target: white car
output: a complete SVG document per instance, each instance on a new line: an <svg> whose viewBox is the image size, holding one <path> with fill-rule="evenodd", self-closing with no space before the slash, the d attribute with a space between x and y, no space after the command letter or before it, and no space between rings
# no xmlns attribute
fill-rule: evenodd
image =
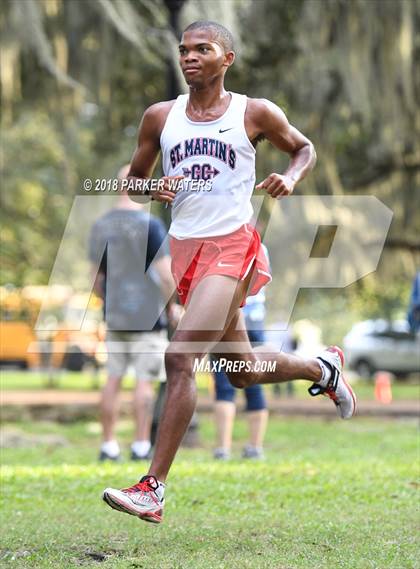
<svg viewBox="0 0 420 569"><path fill-rule="evenodd" d="M347 365L363 377L371 377L375 371L381 370L391 372L401 377L414 372L420 372L420 334L412 334L406 321L389 321L378 319L356 323L344 339L344 348Z"/></svg>

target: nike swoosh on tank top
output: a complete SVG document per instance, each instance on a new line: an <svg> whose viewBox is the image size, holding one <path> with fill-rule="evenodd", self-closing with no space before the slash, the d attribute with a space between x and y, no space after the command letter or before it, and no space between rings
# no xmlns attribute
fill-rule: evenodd
<svg viewBox="0 0 420 569"><path fill-rule="evenodd" d="M176 176L183 175L189 182L184 185L184 189L177 194L172 204L172 221L169 232L171 236L181 239L216 236L229 234L250 221L253 211L250 201L255 184L255 149L247 136L244 124L247 96L231 92L231 101L225 113L216 120L205 122L195 122L189 119L186 114L188 94L179 96L168 114L160 139L162 154L163 171L166 176ZM191 183L192 180L209 180L208 184L197 191Z"/></svg>

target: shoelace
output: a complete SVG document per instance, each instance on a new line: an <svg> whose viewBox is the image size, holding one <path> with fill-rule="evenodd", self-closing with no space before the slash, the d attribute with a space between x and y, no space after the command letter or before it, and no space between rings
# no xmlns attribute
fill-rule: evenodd
<svg viewBox="0 0 420 569"><path fill-rule="evenodd" d="M146 494L153 499L156 504L159 504L159 501L155 494L155 490L148 481L143 481L145 482L140 482L128 488L121 491L129 494L134 493L139 493Z"/></svg>
<svg viewBox="0 0 420 569"><path fill-rule="evenodd" d="M335 391L331 389L326 389L324 395L328 396L337 406L338 404L338 399L337 395Z"/></svg>
<svg viewBox="0 0 420 569"><path fill-rule="evenodd" d="M153 489L149 483L150 482L144 481L146 482L139 482L132 486L124 489L121 491L128 493L140 492L144 492L153 490Z"/></svg>

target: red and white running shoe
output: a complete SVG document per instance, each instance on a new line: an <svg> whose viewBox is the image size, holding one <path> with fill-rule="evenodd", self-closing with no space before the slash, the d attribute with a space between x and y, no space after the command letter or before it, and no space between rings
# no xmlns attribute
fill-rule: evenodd
<svg viewBox="0 0 420 569"><path fill-rule="evenodd" d="M103 500L112 508L138 517L146 521L157 524L162 522L162 518L164 503L164 495L165 485L160 482L153 476L144 476L138 483L128 488L120 490L109 488L105 489L103 493Z"/></svg>
<svg viewBox="0 0 420 569"><path fill-rule="evenodd" d="M344 355L341 349L336 346L331 346L319 356L317 358L330 372L330 376L318 383L314 383L308 390L311 396L316 396L321 394L331 398L337 408L338 413L342 419L349 419L356 413L356 396L350 385L346 381L343 375Z"/></svg>

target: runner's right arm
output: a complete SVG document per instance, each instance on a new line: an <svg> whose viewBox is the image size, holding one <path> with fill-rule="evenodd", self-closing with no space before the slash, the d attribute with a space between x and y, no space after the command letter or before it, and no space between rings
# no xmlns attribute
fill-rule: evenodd
<svg viewBox="0 0 420 569"><path fill-rule="evenodd" d="M151 105L145 112L142 118L139 129L137 147L132 158L128 175L128 179L144 179L152 176L158 157L160 150L160 136L162 131L168 114L175 101L167 101ZM158 192L154 192L152 196L154 200L171 204L176 194L171 191L166 183L163 190ZM134 192L129 189L128 192L130 196L139 196L138 192ZM140 197L138 200L144 202L144 197Z"/></svg>

